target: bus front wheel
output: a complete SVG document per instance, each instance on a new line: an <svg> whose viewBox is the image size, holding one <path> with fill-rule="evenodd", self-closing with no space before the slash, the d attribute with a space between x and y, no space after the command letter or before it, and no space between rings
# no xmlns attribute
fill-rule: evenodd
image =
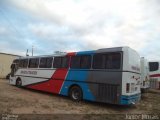
<svg viewBox="0 0 160 120"><path fill-rule="evenodd" d="M74 86L70 88L69 93L70 98L74 101L78 102L82 100L83 96L82 89L78 86Z"/></svg>
<svg viewBox="0 0 160 120"><path fill-rule="evenodd" d="M17 79L16 81L16 85L17 87L21 87L22 86L22 82L21 79Z"/></svg>

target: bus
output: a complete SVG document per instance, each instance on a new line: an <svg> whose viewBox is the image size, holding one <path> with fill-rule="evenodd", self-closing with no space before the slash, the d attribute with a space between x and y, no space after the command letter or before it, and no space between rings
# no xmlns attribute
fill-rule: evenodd
<svg viewBox="0 0 160 120"><path fill-rule="evenodd" d="M149 65L147 59L146 59L143 57L142 56L140 61L141 65L141 93L143 93L147 92L150 87L150 82L149 79L150 81L149 76Z"/></svg>
<svg viewBox="0 0 160 120"><path fill-rule="evenodd" d="M60 54L45 56L23 57L19 59L14 60L11 66L12 72L10 78L10 84L15 85L19 87L24 87L37 90L48 92L54 94L59 94L64 96L68 96L74 101L86 100L91 101L123 105L131 105L137 103L140 99L141 95L140 86L140 57L138 53L134 50L128 47L114 47L112 48L107 48L89 51L72 52Z"/></svg>
<svg viewBox="0 0 160 120"><path fill-rule="evenodd" d="M150 80L150 84L151 88L156 89L160 89L160 68L159 64L160 66L160 61L150 61L149 64L149 70Z"/></svg>

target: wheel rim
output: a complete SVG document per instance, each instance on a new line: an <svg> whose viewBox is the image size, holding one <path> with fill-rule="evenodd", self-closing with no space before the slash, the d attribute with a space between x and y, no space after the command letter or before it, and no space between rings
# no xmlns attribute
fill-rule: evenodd
<svg viewBox="0 0 160 120"><path fill-rule="evenodd" d="M80 98L80 93L78 89L74 89L72 92L72 97L75 101L76 100Z"/></svg>

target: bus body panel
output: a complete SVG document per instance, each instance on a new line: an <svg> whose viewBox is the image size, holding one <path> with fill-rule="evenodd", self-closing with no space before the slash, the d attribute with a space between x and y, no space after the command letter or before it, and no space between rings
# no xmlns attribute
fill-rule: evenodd
<svg viewBox="0 0 160 120"><path fill-rule="evenodd" d="M139 66L138 61L139 63L139 57L135 51L127 47L119 47L115 48L111 48L101 49L94 51L79 52L75 53L76 52L66 54L62 56L67 56L71 58L73 56L89 55L92 57L96 54L100 53L105 54L120 53L121 57L121 65L120 69L94 69L93 70L92 65L90 69L77 69L69 68L61 69L63 68L49 69L43 69L45 70L38 68L34 69L28 68L24 69L20 69L15 73L15 77L11 77L10 81L11 80L12 80L16 81L18 77L20 77L22 81L22 86L33 89L59 94L68 96L70 87L74 85L77 85L82 89L83 93L83 99L87 100L107 103L120 104L126 105L131 104L139 100L140 92L139 88L140 90L139 84L138 82L140 78L139 71ZM126 86L127 82L133 86L129 89L135 89L127 93L126 90ZM33 74L31 75L27 75L28 73ZM90 62L93 63L93 60ZM16 84L15 82L12 84Z"/></svg>
<svg viewBox="0 0 160 120"><path fill-rule="evenodd" d="M150 84L150 88L155 89L160 89L160 61L149 61L149 72Z"/></svg>
<svg viewBox="0 0 160 120"><path fill-rule="evenodd" d="M143 56L141 59L141 87L142 91L143 91L149 88L150 87L149 78L149 66L147 61Z"/></svg>
<svg viewBox="0 0 160 120"><path fill-rule="evenodd" d="M141 95L140 86L140 57L137 53L137 52L131 49L124 48L123 51L124 51L123 54L123 67L122 80L123 78L122 87L122 93L121 97L120 104L133 104L139 101L140 99L140 93Z"/></svg>

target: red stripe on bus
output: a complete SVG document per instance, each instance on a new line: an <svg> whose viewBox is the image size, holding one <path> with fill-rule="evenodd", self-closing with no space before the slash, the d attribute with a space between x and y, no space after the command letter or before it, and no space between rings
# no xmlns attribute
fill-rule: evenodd
<svg viewBox="0 0 160 120"><path fill-rule="evenodd" d="M150 77L160 77L160 74L152 74L154 75L150 75Z"/></svg>
<svg viewBox="0 0 160 120"><path fill-rule="evenodd" d="M50 80L45 82L39 83L32 85L27 86L27 88L35 89L38 90L52 93L56 93L58 94L65 79L68 69L57 69L54 73Z"/></svg>
<svg viewBox="0 0 160 120"><path fill-rule="evenodd" d="M67 56L73 56L77 53L75 52L74 52L67 53Z"/></svg>
<svg viewBox="0 0 160 120"><path fill-rule="evenodd" d="M51 92L49 93L54 93L58 94L60 92L60 88L61 89L66 77L68 71L68 67L66 70L66 68L64 69L57 69L52 76L50 80L45 82L39 83L32 85L26 86L29 88L38 90L42 91ZM77 53L73 52L72 53L68 53L67 56L73 56Z"/></svg>

